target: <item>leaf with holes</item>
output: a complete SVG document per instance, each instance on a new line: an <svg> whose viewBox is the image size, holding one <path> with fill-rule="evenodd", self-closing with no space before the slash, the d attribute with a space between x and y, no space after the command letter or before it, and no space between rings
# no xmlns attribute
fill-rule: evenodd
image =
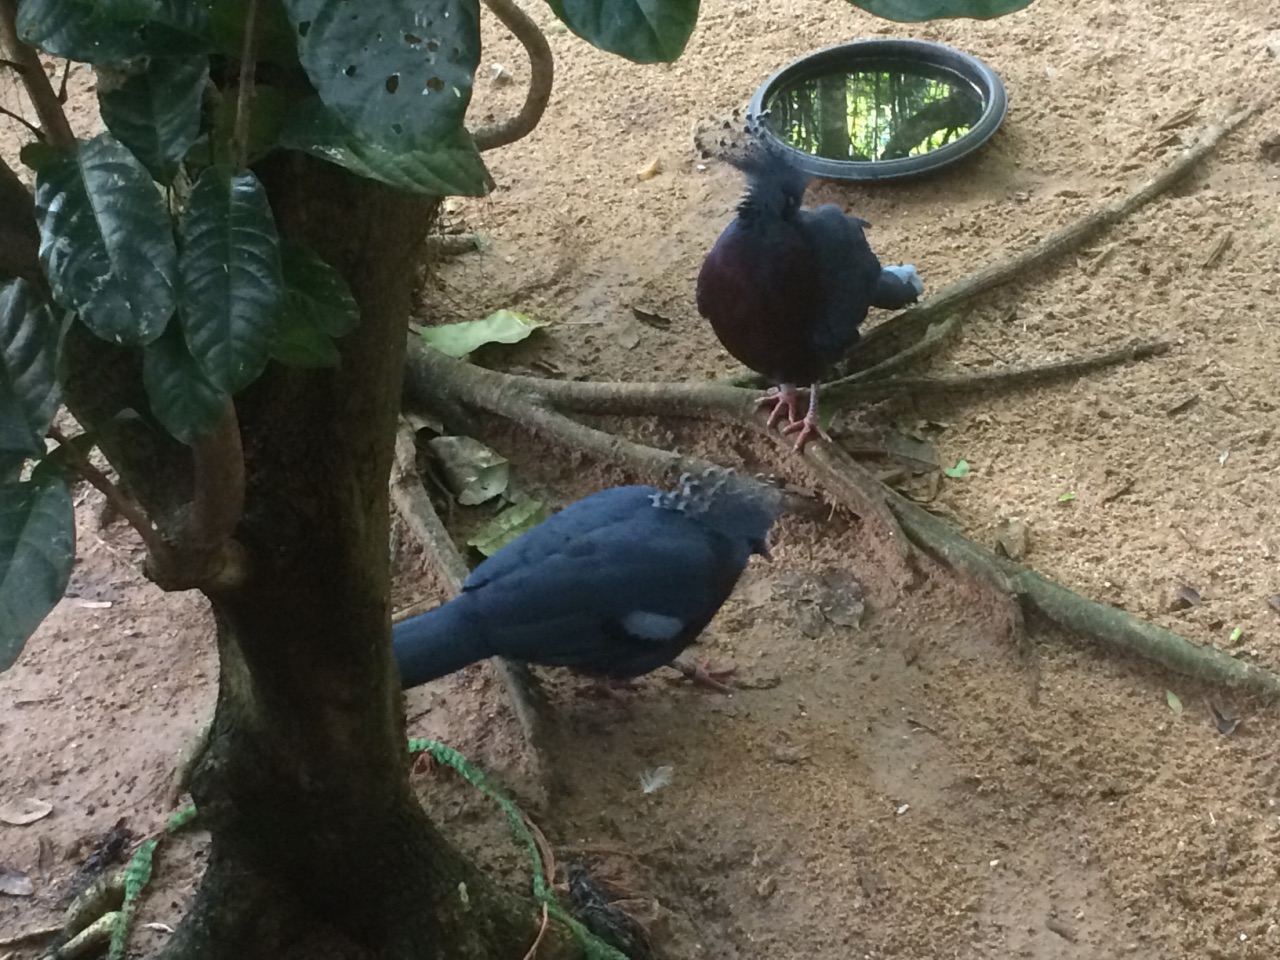
<svg viewBox="0 0 1280 960"><path fill-rule="evenodd" d="M64 479L56 475L47 475L31 482L6 484L0 488L0 671L7 670L16 660L26 641L64 593L71 569L75 550L74 510L69 489Z"/></svg>
<svg viewBox="0 0 1280 960"><path fill-rule="evenodd" d="M145 70L128 76L120 84L109 87L100 76L98 88L100 112L104 124L119 141L129 148L159 182L169 184L186 153L199 135L201 101L208 78L208 57L159 57L151 59Z"/></svg>
<svg viewBox="0 0 1280 960"><path fill-rule="evenodd" d="M16 20L18 35L25 42L55 56L96 64L116 63L147 56L173 56L208 52L211 47L208 3L194 3L189 0L20 0Z"/></svg>
<svg viewBox="0 0 1280 960"><path fill-rule="evenodd" d="M188 349L180 321L175 318L163 335L143 349L143 382L153 414L171 435L190 446L211 431L226 409L228 395L210 383Z"/></svg>
<svg viewBox="0 0 1280 960"><path fill-rule="evenodd" d="M233 395L258 377L267 363L283 294L278 234L264 188L251 171L232 176L224 167L206 168L191 191L180 223L182 292L181 318L189 349L213 386Z"/></svg>
<svg viewBox="0 0 1280 960"><path fill-rule="evenodd" d="M696 23L699 9L699 0L548 0L555 15L575 33L594 46L638 63L671 62L678 58L683 51Z"/></svg>
<svg viewBox="0 0 1280 960"><path fill-rule="evenodd" d="M284 307L271 349L272 357L285 365L306 368L338 366L340 356L332 338L343 336L355 329L359 319L358 308L343 277L314 253L297 243L285 240L281 247L285 295Z"/></svg>
<svg viewBox="0 0 1280 960"><path fill-rule="evenodd" d="M322 102L355 132L397 151L426 145L457 133L462 127L480 54L479 9L476 0L367 0L284 0L287 13L297 32L299 57Z"/></svg>
<svg viewBox="0 0 1280 960"><path fill-rule="evenodd" d="M286 122L280 136L280 146L308 153L343 167L360 176L411 192L436 196L482 196L491 188L492 181L469 133L462 127L421 147L408 147L381 142L355 132L322 105L317 98L300 105Z"/></svg>
<svg viewBox="0 0 1280 960"><path fill-rule="evenodd" d="M991 19L1017 11L1029 6L1032 0L849 0L853 5L885 19L901 22L915 22L949 18Z"/></svg>
<svg viewBox="0 0 1280 960"><path fill-rule="evenodd" d="M57 339L57 325L40 294L28 281L22 279L0 284L0 453L37 457L45 453L44 436L57 410L59 399L55 354Z"/></svg>
<svg viewBox="0 0 1280 960"><path fill-rule="evenodd" d="M78 144L76 150L41 168L36 181L36 211L41 233L40 257L58 303L76 309L87 326L103 339L123 344L145 344L160 334L176 305L177 254L168 213L153 179L138 159L108 132Z"/></svg>

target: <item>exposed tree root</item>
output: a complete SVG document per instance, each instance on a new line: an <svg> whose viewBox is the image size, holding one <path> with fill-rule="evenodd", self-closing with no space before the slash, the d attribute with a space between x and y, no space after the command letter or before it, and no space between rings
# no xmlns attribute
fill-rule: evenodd
<svg viewBox="0 0 1280 960"><path fill-rule="evenodd" d="M395 459L392 470L391 487L392 502L414 536L433 560L454 593L458 592L469 573L469 568L455 547L420 481L416 467L416 446L412 429L402 421L397 434ZM518 723L538 760L539 772L544 778L552 773L546 762L547 727L546 698L537 680L526 665L509 660L497 660L496 665L512 704Z"/></svg>
<svg viewBox="0 0 1280 960"><path fill-rule="evenodd" d="M1264 106L1265 102L1260 100L1235 112L1204 130L1194 143L1179 154L1168 166L1118 201L1097 208L1083 218L1055 232L1026 250L966 277L870 330L860 342L851 364L856 369L867 369L898 354L907 343L917 341L927 328L980 296L1010 282L1030 276L1056 258L1078 249L1109 227L1125 219L1167 191L1188 174L1214 149L1223 138Z"/></svg>
<svg viewBox="0 0 1280 960"><path fill-rule="evenodd" d="M891 489L887 494L889 506L911 540L957 570L991 584L1063 628L1093 640L1105 647L1153 662L1175 673L1206 681L1251 689L1273 697L1280 697L1280 676L1266 669L1238 659L1214 647L1192 643L1181 636L1117 608L1086 599L1067 588L993 552L963 536L950 525Z"/></svg>
<svg viewBox="0 0 1280 960"><path fill-rule="evenodd" d="M1105 647L1152 661L1171 671L1212 682L1242 686L1272 697L1280 697L1280 675L1184 638L1117 609L1090 600L971 541L947 524L876 480L843 451L831 444L812 444L803 462L817 473L832 496L862 519L874 522L885 531L904 581L915 575L911 563L913 543L964 574L989 584L1010 600L1011 627L1034 674L1034 647L1025 642L1024 612L1030 610ZM724 382L703 384L568 382L505 374L458 361L421 346L416 339L410 343L405 400L412 405L444 404L495 414L554 441L657 478L710 465L702 459L646 446L574 419L569 414L659 416L750 423L768 434L754 407L759 391ZM1171 165L1117 203L1102 207L1024 252L966 278L874 329L860 344L854 364L862 370L824 389L824 398L834 404L923 393L966 392L1025 386L1161 355L1170 348L1165 342L1140 343L1101 354L974 375L885 379L887 375L928 354L959 327L956 311L979 295L1011 281L1086 242L1164 192L1184 176L1229 132L1258 110L1255 104L1210 127Z"/></svg>

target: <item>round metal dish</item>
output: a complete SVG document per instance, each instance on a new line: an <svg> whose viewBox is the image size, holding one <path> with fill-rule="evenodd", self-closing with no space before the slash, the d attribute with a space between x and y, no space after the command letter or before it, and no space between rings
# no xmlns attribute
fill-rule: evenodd
<svg viewBox="0 0 1280 960"><path fill-rule="evenodd" d="M778 70L756 92L747 109L748 122L763 136L782 148L801 169L814 176L840 180L887 180L921 175L949 166L979 148L996 132L1007 112L1007 94L997 74L979 59L944 44L927 41L877 38L853 41L815 51Z"/></svg>

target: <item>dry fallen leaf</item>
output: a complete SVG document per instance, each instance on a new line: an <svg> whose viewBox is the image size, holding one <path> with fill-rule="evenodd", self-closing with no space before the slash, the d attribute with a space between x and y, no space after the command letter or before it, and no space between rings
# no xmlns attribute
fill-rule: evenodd
<svg viewBox="0 0 1280 960"><path fill-rule="evenodd" d="M34 892L34 886L27 873L0 864L0 893L15 896L31 896Z"/></svg>
<svg viewBox="0 0 1280 960"><path fill-rule="evenodd" d="M662 171L662 167L661 158L655 158L650 163L636 171L636 176L638 180L645 181L651 179L657 175Z"/></svg>
<svg viewBox="0 0 1280 960"><path fill-rule="evenodd" d="M49 815L52 811L53 807L51 803L35 798L26 798L22 800L0 805L0 821L10 825L20 826L33 823Z"/></svg>

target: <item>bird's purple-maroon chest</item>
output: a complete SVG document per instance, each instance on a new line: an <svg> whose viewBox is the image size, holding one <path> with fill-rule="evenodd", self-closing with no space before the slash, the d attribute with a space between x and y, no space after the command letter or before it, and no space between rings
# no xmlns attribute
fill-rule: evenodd
<svg viewBox="0 0 1280 960"><path fill-rule="evenodd" d="M812 247L793 222L781 220L734 220L721 234L704 261L696 286L696 304L726 349L744 365L776 381L807 384L822 375L824 363L812 348L813 320L817 316L821 293Z"/></svg>

